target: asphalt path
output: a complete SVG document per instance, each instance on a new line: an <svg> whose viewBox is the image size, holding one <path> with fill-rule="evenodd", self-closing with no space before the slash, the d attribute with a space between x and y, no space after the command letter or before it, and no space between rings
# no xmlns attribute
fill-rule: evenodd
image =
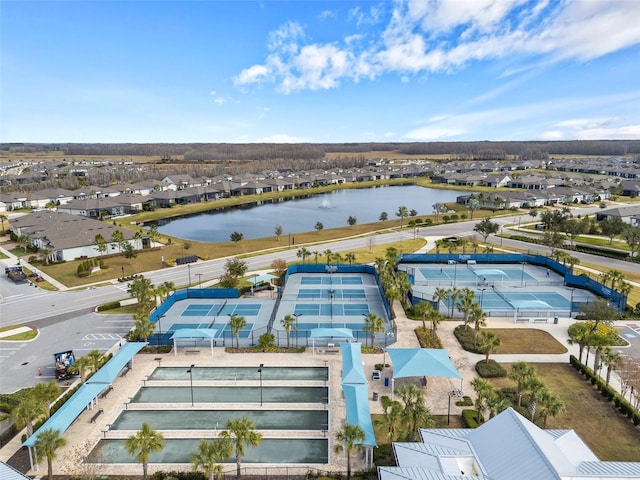
<svg viewBox="0 0 640 480"><path fill-rule="evenodd" d="M0 280L0 326L19 324L31 325L40 329L40 334L35 340L28 342L14 342L0 341L0 392L5 393L33 385L42 379L37 373L37 368L41 369L45 378L53 367L53 353L70 349L80 356L93 349L105 351L112 347L132 326L131 316L105 315L93 313L96 306L110 301L128 298L126 283L62 292L50 292L28 285L15 285L4 275ZM156 285L169 281L177 285L197 285L200 279L205 283L221 277L227 258L167 268L143 274ZM340 240L305 246L308 250L323 252L328 249L334 252L343 252L412 239L415 233L411 228L400 232L393 232ZM269 269L274 260L281 259L287 262L299 261L297 245L287 250L256 254L245 259L250 271ZM474 220L418 229L420 236L438 237L479 235L472 230L479 221ZM601 266L607 270L612 268L640 273L640 264L626 262L578 252L570 252L582 262ZM547 247L514 240L492 238L494 246L513 247L547 255L550 251ZM512 226L519 222L531 221L531 217L526 214L512 217L499 217L493 220L503 226ZM579 213L588 213L586 209L579 209Z"/></svg>

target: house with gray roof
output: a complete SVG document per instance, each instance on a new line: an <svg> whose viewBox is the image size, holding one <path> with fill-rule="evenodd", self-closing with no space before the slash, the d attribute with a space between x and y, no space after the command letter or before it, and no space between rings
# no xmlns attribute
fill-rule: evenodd
<svg viewBox="0 0 640 480"><path fill-rule="evenodd" d="M101 255L95 247L95 238L99 234L108 242L112 239L114 231L120 230L109 223L82 216L48 210L36 212L18 217L9 219L10 231L17 236L26 236L29 240L29 244L39 249L45 249L49 251L48 257L52 261L68 261L83 257L96 257ZM120 229L125 239L136 250L141 250L146 239L140 238L136 239L132 231L127 229ZM107 253L120 253L119 247L116 243L107 243Z"/></svg>
<svg viewBox="0 0 640 480"><path fill-rule="evenodd" d="M509 408L476 429L420 429L422 443L393 443L393 449L397 466L378 466L378 480L467 480L471 479L484 480L640 480L640 462L611 462L601 461L573 430L546 430L540 428L513 410Z"/></svg>

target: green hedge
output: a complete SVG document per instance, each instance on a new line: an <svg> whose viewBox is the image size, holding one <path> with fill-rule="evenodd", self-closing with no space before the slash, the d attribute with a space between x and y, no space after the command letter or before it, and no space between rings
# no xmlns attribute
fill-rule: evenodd
<svg viewBox="0 0 640 480"><path fill-rule="evenodd" d="M467 351L474 353L482 353L477 347L474 340L474 336L475 334L474 329L467 325L458 325L454 330L454 334L459 342L462 348Z"/></svg>
<svg viewBox="0 0 640 480"><path fill-rule="evenodd" d="M104 304L98 306L97 309L98 312L110 310L115 309L120 307L120 301L111 301L113 302L108 302Z"/></svg>
<svg viewBox="0 0 640 480"><path fill-rule="evenodd" d="M640 425L640 412L628 401L620 396L618 392L609 385L606 385L604 381L590 368L578 361L578 360L574 355L570 355L570 364L584 376L586 380L596 387L607 400L612 401L621 414L627 416L634 424L636 426Z"/></svg>
<svg viewBox="0 0 640 480"><path fill-rule="evenodd" d="M489 361L481 360L476 363L475 367L476 371L481 377L486 378L490 378L507 377L507 371L501 366L495 360L489 359Z"/></svg>
<svg viewBox="0 0 640 480"><path fill-rule="evenodd" d="M477 411L473 409L463 409L462 412L462 418L464 425L468 428L476 428L479 426L477 414ZM480 420L483 421L482 415Z"/></svg>

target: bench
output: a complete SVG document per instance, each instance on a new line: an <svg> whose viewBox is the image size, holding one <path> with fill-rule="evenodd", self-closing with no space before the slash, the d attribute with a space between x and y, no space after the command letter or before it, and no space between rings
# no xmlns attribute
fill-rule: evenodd
<svg viewBox="0 0 640 480"><path fill-rule="evenodd" d="M97 419L104 411L101 407L91 418L90 422L93 423L95 423Z"/></svg>
<svg viewBox="0 0 640 480"><path fill-rule="evenodd" d="M189 349L191 350L186 350L186 354L199 354L200 352L200 350L198 349Z"/></svg>
<svg viewBox="0 0 640 480"><path fill-rule="evenodd" d="M517 318L516 321L516 323L529 323L529 319L527 318Z"/></svg>
<svg viewBox="0 0 640 480"><path fill-rule="evenodd" d="M548 323L548 320L545 318L537 318L532 321L535 323Z"/></svg>
<svg viewBox="0 0 640 480"><path fill-rule="evenodd" d="M129 372L131 369L131 367L127 365L125 369L122 372L120 376L122 377L126 377L126 376Z"/></svg>
<svg viewBox="0 0 640 480"><path fill-rule="evenodd" d="M107 397L109 393L113 390L113 386L111 384L107 389L100 394L100 397L103 399Z"/></svg>

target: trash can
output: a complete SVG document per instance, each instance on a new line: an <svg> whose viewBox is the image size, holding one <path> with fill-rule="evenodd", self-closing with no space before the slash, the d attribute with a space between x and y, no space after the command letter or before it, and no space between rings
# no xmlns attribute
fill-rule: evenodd
<svg viewBox="0 0 640 480"><path fill-rule="evenodd" d="M378 401L378 395L379 397L378 391L373 391L372 400L374 401Z"/></svg>
<svg viewBox="0 0 640 480"><path fill-rule="evenodd" d="M387 387L389 386L389 377L384 377L384 386Z"/></svg>
<svg viewBox="0 0 640 480"><path fill-rule="evenodd" d="M553 323L556 324L558 324L559 320L560 319L556 316L555 315Z"/></svg>

